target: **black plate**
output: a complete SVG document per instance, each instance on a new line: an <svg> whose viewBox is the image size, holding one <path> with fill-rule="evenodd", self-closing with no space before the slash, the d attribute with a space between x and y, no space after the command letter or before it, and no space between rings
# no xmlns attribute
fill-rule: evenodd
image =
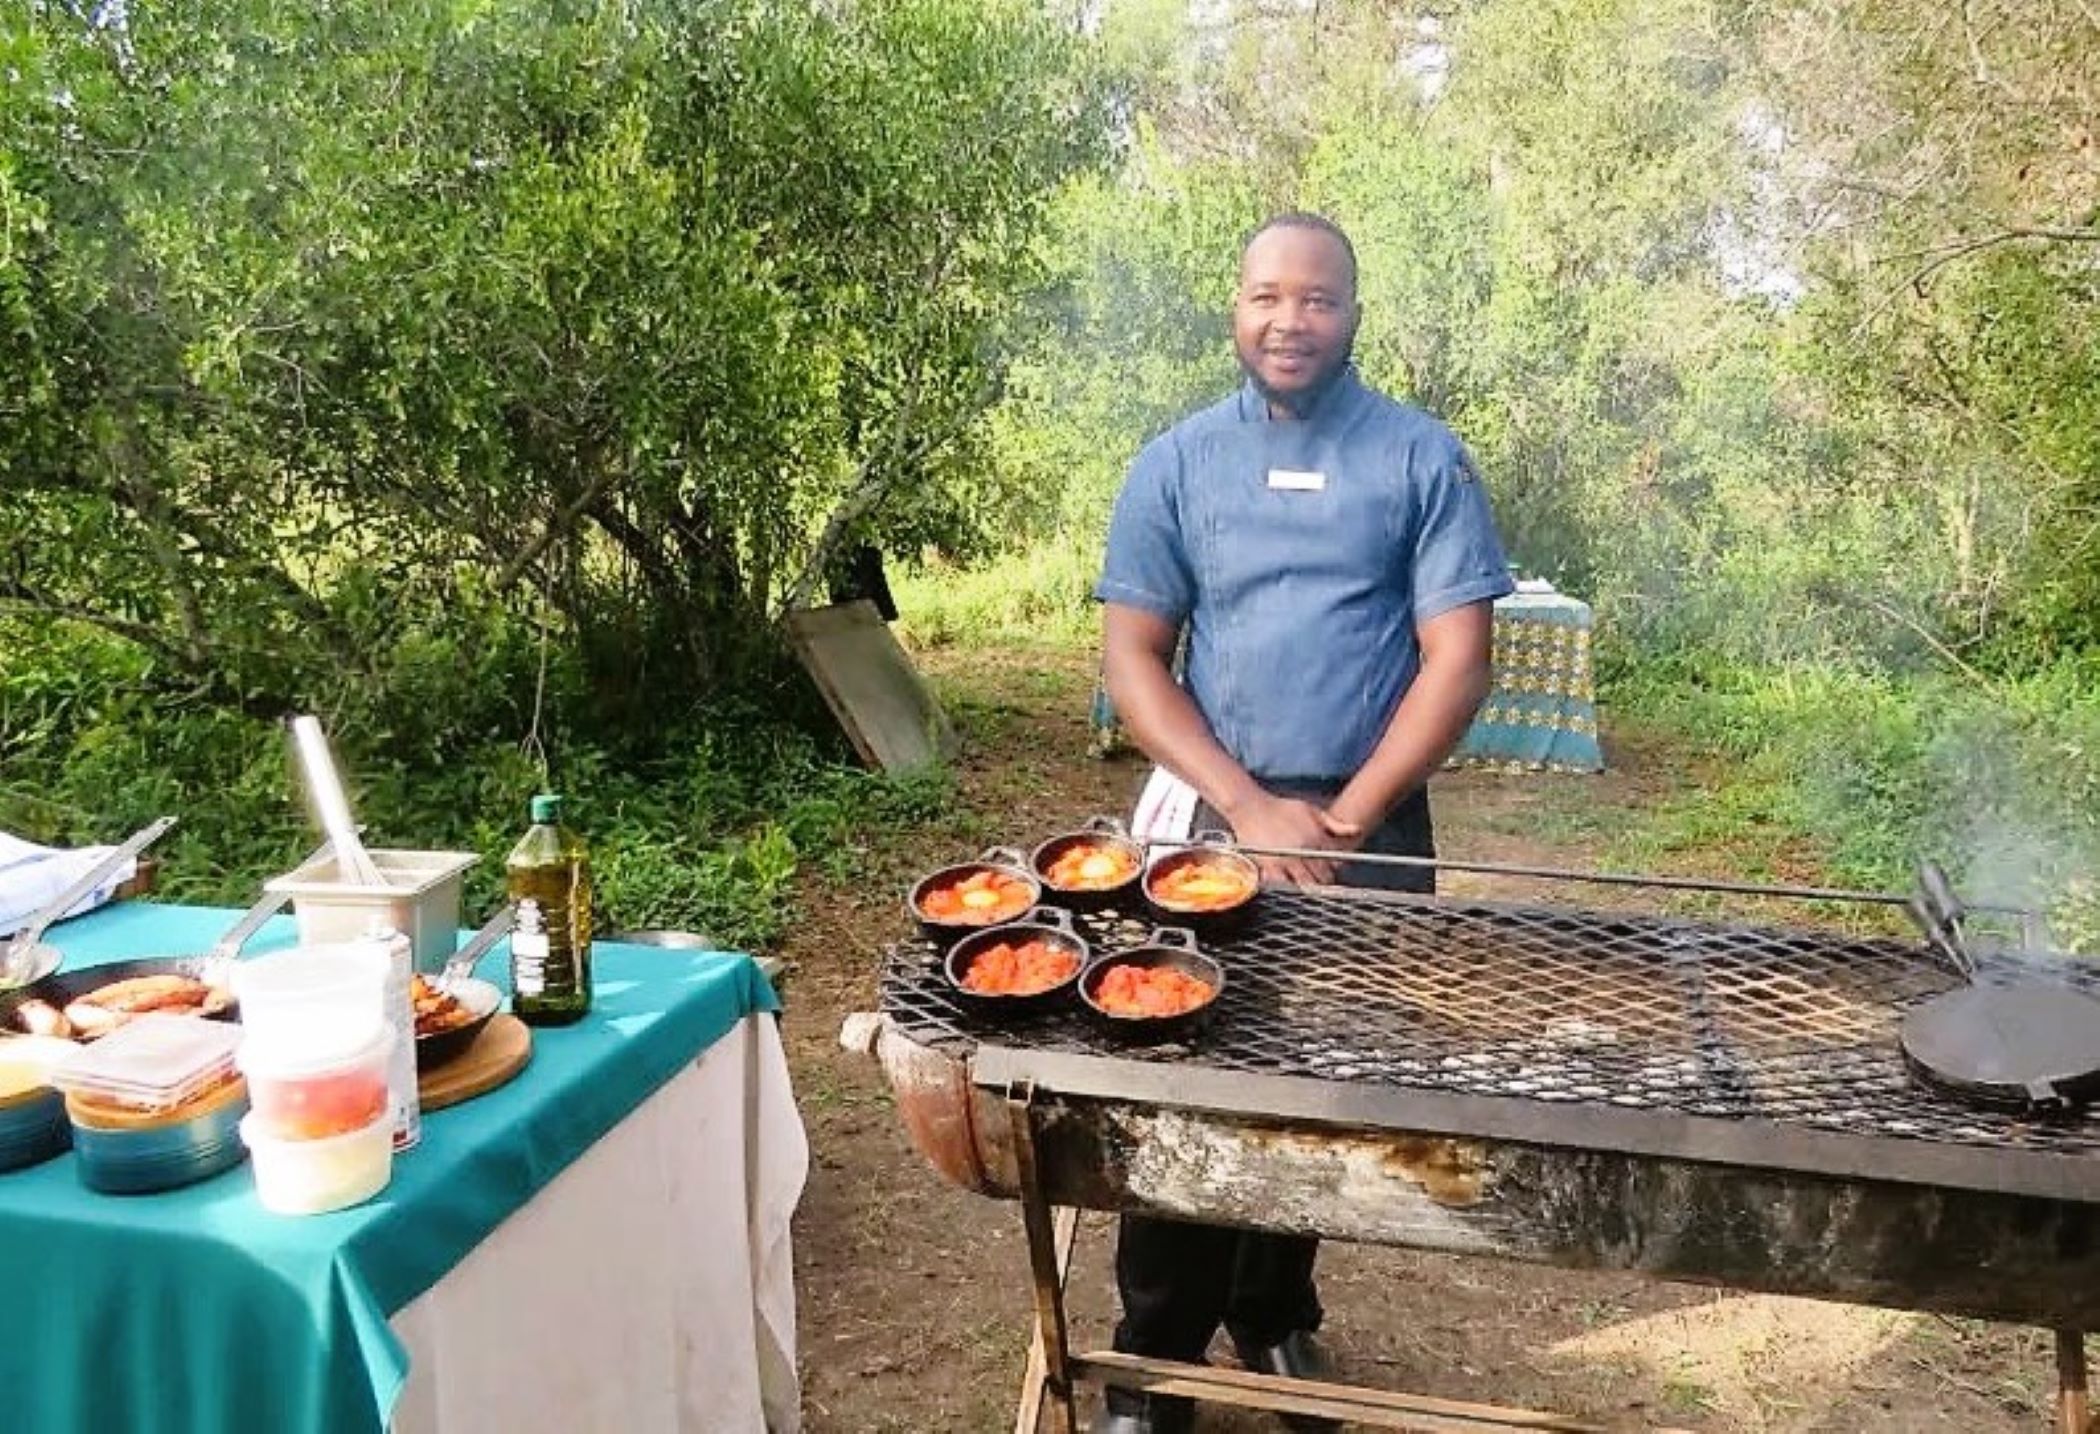
<svg viewBox="0 0 2100 1434"><path fill-rule="evenodd" d="M153 975L177 975L205 981L210 969L230 970L231 963L204 956L141 958L57 972L30 984L0 994L0 1030L15 1032L22 1030L15 1016L21 1004L40 999L61 1010L73 1001L120 980ZM226 1008L203 1018L225 1021L237 1020L238 1005L230 999Z"/></svg>
<svg viewBox="0 0 2100 1434"><path fill-rule="evenodd" d="M2072 1111L2100 1095L2100 1002L2070 987L2045 980L2023 979L2001 984L1972 984L1933 998L1906 1015L1900 1036L1907 1065L1921 1081L1965 1100L1995 1108L2050 1114Z"/></svg>
<svg viewBox="0 0 2100 1434"><path fill-rule="evenodd" d="M1227 984L1223 966L1199 950L1194 934L1185 928L1163 928L1152 932L1145 945L1118 953L1105 954L1094 959L1080 975L1078 989L1087 1014L1098 1028L1123 1041L1148 1044L1190 1040L1200 1032L1215 1010ZM1099 1005L1093 992L1110 967L1133 965L1149 968L1174 967L1212 986L1211 999L1192 1010L1169 1016L1128 1016L1111 1013Z"/></svg>

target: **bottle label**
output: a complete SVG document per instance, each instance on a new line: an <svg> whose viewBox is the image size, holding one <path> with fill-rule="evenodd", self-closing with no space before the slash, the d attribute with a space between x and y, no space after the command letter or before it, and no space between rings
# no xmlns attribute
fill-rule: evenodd
<svg viewBox="0 0 2100 1434"><path fill-rule="evenodd" d="M546 983L546 964L551 950L543 913L537 901L527 898L518 903L511 943L514 994L530 999L543 995Z"/></svg>

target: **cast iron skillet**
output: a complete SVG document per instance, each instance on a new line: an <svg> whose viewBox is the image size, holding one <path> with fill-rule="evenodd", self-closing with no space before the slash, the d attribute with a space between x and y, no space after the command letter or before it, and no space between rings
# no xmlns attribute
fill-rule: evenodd
<svg viewBox="0 0 2100 1434"><path fill-rule="evenodd" d="M907 901L908 912L932 941L943 946L971 933L1008 925L1022 918L1042 901L1044 883L1029 870L1026 858L1018 850L995 846L983 852L976 860L941 868L923 877L912 886ZM927 893L942 886L961 881L982 870L997 870L1025 884L1030 890L1029 907L1001 922L972 922L943 920L930 917L920 904Z"/></svg>
<svg viewBox="0 0 2100 1434"><path fill-rule="evenodd" d="M2047 1117L2069 1114L2100 1095L2100 1002L2062 981L2011 965L1986 977L1978 973L1961 934L1965 910L1938 867L1928 863L1920 870L1920 892L1910 908L1933 946L1952 961L1969 983L1932 998L1908 1013L1901 1024L1901 1044L1907 1066L1922 1083L1970 1103Z"/></svg>
<svg viewBox="0 0 2100 1434"><path fill-rule="evenodd" d="M1223 936L1236 931L1244 924L1259 894L1260 872L1254 860L1233 847L1228 833L1206 830L1195 835L1193 844L1159 857L1143 872L1142 889L1145 901L1157 919L1169 928L1187 928L1206 936ZM1224 908L1194 909L1159 900L1154 890L1158 878L1176 869L1192 865L1219 865L1243 872L1249 883L1247 896Z"/></svg>
<svg viewBox="0 0 2100 1434"><path fill-rule="evenodd" d="M1090 911L1126 904L1133 887L1144 876L1144 852L1121 822L1109 816L1094 816L1081 829L1051 837L1035 848L1031 858L1031 869L1042 884L1044 898L1075 910ZM1050 881L1049 870L1067 851L1080 846L1113 849L1126 853L1131 862L1130 876L1110 887L1095 889L1065 889Z"/></svg>
<svg viewBox="0 0 2100 1434"><path fill-rule="evenodd" d="M62 1011L69 1003L115 982L143 976L178 975L225 988L231 964L223 958L208 956L141 958L58 972L30 984L0 994L0 1031L22 1032L18 1011L27 1002L41 1000ZM237 1020L238 1009L228 988L225 1006L203 1018L226 1021Z"/></svg>
<svg viewBox="0 0 2100 1434"><path fill-rule="evenodd" d="M416 1063L419 1071L430 1071L464 1054L500 1010L503 998L500 989L488 981L473 978L472 971L513 926L513 911L507 904L498 910L449 961L438 978L424 978L447 991L472 1014L472 1019L462 1025L436 1033L416 1036Z"/></svg>
<svg viewBox="0 0 2100 1434"><path fill-rule="evenodd" d="M1123 952L1098 956L1080 973L1078 988L1084 1007L1094 1025L1114 1038L1131 1043L1160 1043L1193 1039L1208 1022L1226 987L1225 971L1219 963L1199 950L1194 934L1186 928L1161 928L1153 931L1144 945ZM1127 1016L1110 1013L1099 1004L1095 992L1109 969L1123 965L1176 968L1212 986L1210 1000L1190 1010L1170 1016Z"/></svg>
<svg viewBox="0 0 2100 1434"><path fill-rule="evenodd" d="M1063 1003L1090 959L1089 946L1074 930L1067 912L1046 906L1034 908L1016 921L979 931L960 939L946 956L944 968L951 991L960 1003L976 1014L995 1021L1016 1019L1042 1013ZM980 954L997 944L1022 942L1039 939L1078 958L1070 976L1043 991L1022 995L993 995L972 990L963 984L963 979Z"/></svg>

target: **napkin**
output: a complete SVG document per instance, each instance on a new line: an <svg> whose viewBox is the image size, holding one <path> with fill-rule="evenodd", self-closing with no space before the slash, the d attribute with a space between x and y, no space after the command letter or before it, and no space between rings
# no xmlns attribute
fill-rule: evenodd
<svg viewBox="0 0 2100 1434"><path fill-rule="evenodd" d="M1155 766L1138 798L1130 824L1131 834L1141 842L1184 841L1190 836L1199 799L1195 789L1164 767Z"/></svg>
<svg viewBox="0 0 2100 1434"><path fill-rule="evenodd" d="M11 935L25 926L34 914L113 849L108 846L68 849L39 846L0 830L0 937ZM111 900L119 887L136 873L137 863L134 858L121 863L92 891L61 916L81 914Z"/></svg>

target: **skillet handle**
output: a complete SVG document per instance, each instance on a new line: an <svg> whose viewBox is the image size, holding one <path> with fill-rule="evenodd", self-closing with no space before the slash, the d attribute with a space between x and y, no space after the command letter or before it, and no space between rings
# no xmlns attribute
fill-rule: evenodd
<svg viewBox="0 0 2100 1434"><path fill-rule="evenodd" d="M1108 815L1097 815L1086 821L1083 830L1113 836L1126 840L1131 840L1129 829L1119 818Z"/></svg>
<svg viewBox="0 0 2100 1434"><path fill-rule="evenodd" d="M1077 937L1070 914L1064 909L1047 905L1038 905L1023 916L1019 924L1039 924L1049 926L1069 937Z"/></svg>
<svg viewBox="0 0 2100 1434"><path fill-rule="evenodd" d="M2052 1081L2045 1079L2029 1083L2026 1088L2026 1093L2034 1112L2046 1116L2059 1114L2070 1109L2071 1103Z"/></svg>
<svg viewBox="0 0 2100 1434"><path fill-rule="evenodd" d="M1009 868L1025 872L1029 871L1029 862L1026 856L1016 848L995 846L986 849L977 856L976 861L984 864Z"/></svg>
<svg viewBox="0 0 2100 1434"><path fill-rule="evenodd" d="M1162 927L1154 930L1146 940L1145 945L1177 949L1193 954L1201 954L1196 936L1191 929L1183 927Z"/></svg>
<svg viewBox="0 0 2100 1434"><path fill-rule="evenodd" d="M290 902L290 893L267 893L250 907L213 945L208 955L215 961L227 961L238 957L248 942L271 917ZM333 851L333 840L325 840L291 870L296 871L319 862Z"/></svg>

